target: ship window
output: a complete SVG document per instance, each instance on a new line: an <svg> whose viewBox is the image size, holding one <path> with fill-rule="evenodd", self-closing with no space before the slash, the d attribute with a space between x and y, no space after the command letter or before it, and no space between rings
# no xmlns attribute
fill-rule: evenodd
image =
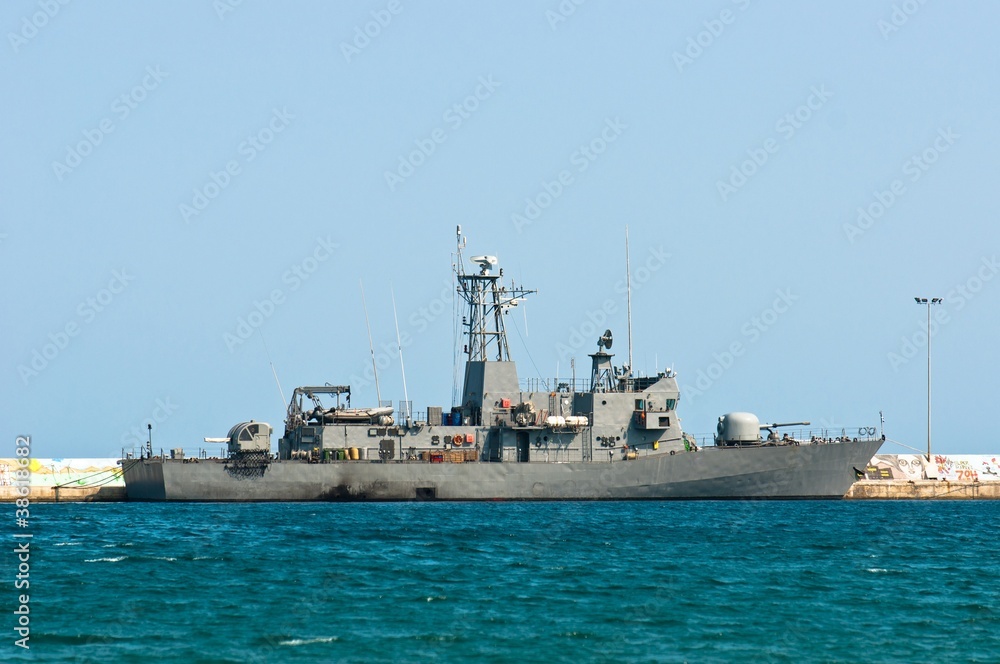
<svg viewBox="0 0 1000 664"><path fill-rule="evenodd" d="M659 417L659 426L662 427L670 427L670 420L669 416L664 417L663 416Z"/></svg>
<svg viewBox="0 0 1000 664"><path fill-rule="evenodd" d="M677 400L673 399L670 399L666 400L666 409L669 410L674 410L676 406Z"/></svg>

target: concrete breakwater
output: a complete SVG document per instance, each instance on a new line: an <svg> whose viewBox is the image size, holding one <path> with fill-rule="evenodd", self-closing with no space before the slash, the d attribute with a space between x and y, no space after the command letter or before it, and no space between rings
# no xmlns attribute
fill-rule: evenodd
<svg viewBox="0 0 1000 664"><path fill-rule="evenodd" d="M851 500L1000 500L1000 482L957 481L941 480L860 480L851 487L844 498Z"/></svg>
<svg viewBox="0 0 1000 664"><path fill-rule="evenodd" d="M885 454L875 456L864 470L865 477L854 484L845 495L845 499L860 500L991 500L1000 499L1000 455L934 455L930 457L918 454Z"/></svg>
<svg viewBox="0 0 1000 664"><path fill-rule="evenodd" d="M126 500L125 487L121 486L80 487L32 487L28 496L23 496L18 493L16 487L8 486L0 486L0 503L13 503L19 498L28 498L31 503L80 502L122 502Z"/></svg>
<svg viewBox="0 0 1000 664"><path fill-rule="evenodd" d="M0 503L13 503L25 497L31 503L54 502L113 502L126 500L125 487L120 466L115 458L86 458L64 459L34 458L2 458L0 462Z"/></svg>

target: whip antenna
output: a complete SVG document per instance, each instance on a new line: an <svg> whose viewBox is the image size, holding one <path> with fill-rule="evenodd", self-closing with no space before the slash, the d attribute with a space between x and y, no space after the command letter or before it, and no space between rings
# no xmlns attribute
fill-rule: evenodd
<svg viewBox="0 0 1000 664"><path fill-rule="evenodd" d="M366 324L368 335L371 355L378 403L381 405L381 401L376 359L374 352L373 344L369 320L363 286L363 281L359 280L361 291Z"/></svg>
<svg viewBox="0 0 1000 664"><path fill-rule="evenodd" d="M412 418L411 407L410 402L408 398L403 359L403 350L401 345L394 293L392 286L390 286L393 308L395 325L400 362L404 393L404 401L406 405L406 410L407 424L408 426Z"/></svg>
<svg viewBox="0 0 1000 664"><path fill-rule="evenodd" d="M287 403L283 394L279 379L278 379L275 368L271 359L265 342L259 327L258 326L257 331L259 335L271 368L277 387L278 387L283 409L286 407Z"/></svg>

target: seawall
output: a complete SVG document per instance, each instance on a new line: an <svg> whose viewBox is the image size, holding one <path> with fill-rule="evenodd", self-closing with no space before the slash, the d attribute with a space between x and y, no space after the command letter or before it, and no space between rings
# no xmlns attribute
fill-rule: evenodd
<svg viewBox="0 0 1000 664"><path fill-rule="evenodd" d="M27 498L30 503L75 502L109 502L122 501L126 499L124 482L118 460L113 458L78 458L72 459L26 458L0 458L0 503L13 503L20 498ZM27 496L20 495L25 489L29 490Z"/></svg>
<svg viewBox="0 0 1000 664"><path fill-rule="evenodd" d="M27 497L31 503L76 502L121 502L126 500L125 486L101 486L99 487L31 487L30 493ZM26 497L17 494L17 488L12 486L0 486L0 503L13 503L19 498Z"/></svg>
<svg viewBox="0 0 1000 664"><path fill-rule="evenodd" d="M851 487L844 498L851 500L1000 500L1000 482L957 481L941 480L860 480Z"/></svg>

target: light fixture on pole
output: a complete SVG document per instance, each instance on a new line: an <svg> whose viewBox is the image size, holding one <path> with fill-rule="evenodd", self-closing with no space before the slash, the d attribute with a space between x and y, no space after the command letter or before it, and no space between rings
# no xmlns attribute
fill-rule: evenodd
<svg viewBox="0 0 1000 664"><path fill-rule="evenodd" d="M931 459L931 340L930 317L931 306L943 303L941 298L926 298L914 297L916 303L927 306L927 453L926 458L929 463Z"/></svg>

